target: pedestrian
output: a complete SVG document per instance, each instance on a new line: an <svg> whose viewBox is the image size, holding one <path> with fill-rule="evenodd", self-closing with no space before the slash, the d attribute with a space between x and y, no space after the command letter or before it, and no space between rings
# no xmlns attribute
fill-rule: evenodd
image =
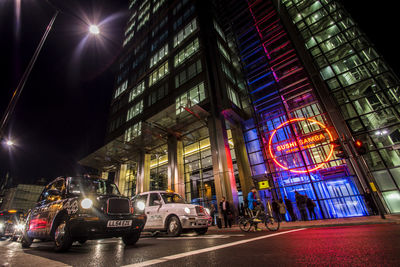
<svg viewBox="0 0 400 267"><path fill-rule="evenodd" d="M369 189L367 188L365 192L364 197L366 203L370 210L370 214L373 215L378 215L379 213L377 207L374 202L373 197Z"/></svg>
<svg viewBox="0 0 400 267"><path fill-rule="evenodd" d="M215 226L215 211L216 213L215 205L212 203L211 202L210 209L210 215L212 219L212 226Z"/></svg>
<svg viewBox="0 0 400 267"><path fill-rule="evenodd" d="M296 191L295 190L295 194L296 204L299 210L301 216L301 220L306 221L308 220L308 215L306 209L306 197L303 195L302 195Z"/></svg>
<svg viewBox="0 0 400 267"><path fill-rule="evenodd" d="M274 214L274 218L276 218L280 223L280 215L278 202L274 199L272 202L272 210Z"/></svg>
<svg viewBox="0 0 400 267"><path fill-rule="evenodd" d="M232 221L229 218L230 214L231 216L230 206L229 202L225 200L227 199L223 196L221 201L220 204L220 209L224 219L225 228L227 228L229 223L229 228L231 228Z"/></svg>
<svg viewBox="0 0 400 267"><path fill-rule="evenodd" d="M240 212L240 216L245 216L245 212L244 203L241 203L240 206L240 210L239 208Z"/></svg>
<svg viewBox="0 0 400 267"><path fill-rule="evenodd" d="M286 220L286 216L285 218L286 213L286 209L285 202L284 204L282 199L279 199L278 203L279 209L279 213L280 221Z"/></svg>
<svg viewBox="0 0 400 267"><path fill-rule="evenodd" d="M293 207L292 201L285 196L284 199L286 207L287 210L290 216L291 220L292 221L296 221L297 219L297 217L294 212Z"/></svg>
<svg viewBox="0 0 400 267"><path fill-rule="evenodd" d="M317 216L315 212L316 203L310 198L306 196L307 197L306 204L310 217L311 220L315 219L316 220L317 220Z"/></svg>

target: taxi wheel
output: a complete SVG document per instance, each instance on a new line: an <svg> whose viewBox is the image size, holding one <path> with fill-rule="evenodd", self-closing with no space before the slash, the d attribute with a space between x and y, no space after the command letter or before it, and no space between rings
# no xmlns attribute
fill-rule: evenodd
<svg viewBox="0 0 400 267"><path fill-rule="evenodd" d="M134 233L123 236L122 239L125 245L130 246L128 245L133 245L139 240L140 236L140 232L134 232Z"/></svg>
<svg viewBox="0 0 400 267"><path fill-rule="evenodd" d="M24 232L22 236L21 243L21 244L23 248L29 248L31 245L33 241L34 240L26 235L28 234Z"/></svg>
<svg viewBox="0 0 400 267"><path fill-rule="evenodd" d="M59 252L68 250L71 246L73 242L73 241L70 235L68 224L68 222L66 218L62 218L64 219L61 219L54 232L54 247L55 251Z"/></svg>
<svg viewBox="0 0 400 267"><path fill-rule="evenodd" d="M88 240L86 239L80 239L77 241L81 244L83 244Z"/></svg>
<svg viewBox="0 0 400 267"><path fill-rule="evenodd" d="M182 232L182 227L179 220L175 215L168 220L167 229L167 233L169 236L178 237Z"/></svg>
<svg viewBox="0 0 400 267"><path fill-rule="evenodd" d="M206 234L206 233L208 230L208 228L202 228L200 229L195 229L195 231L198 235L202 235Z"/></svg>

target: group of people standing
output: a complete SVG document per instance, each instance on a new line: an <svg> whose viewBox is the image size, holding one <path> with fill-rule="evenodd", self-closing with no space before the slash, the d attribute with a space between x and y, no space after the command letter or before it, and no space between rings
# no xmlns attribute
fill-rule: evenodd
<svg viewBox="0 0 400 267"><path fill-rule="evenodd" d="M300 220L305 221L310 220L317 220L318 218L316 212L315 213L316 204L313 200L306 195L303 195L296 191L295 192L295 197L296 205L299 211L300 215ZM298 219L296 215L292 201L285 196L283 201L282 199L272 201L272 210L276 219L280 221L286 220L286 214L288 213L290 219L286 221L297 221ZM255 187L253 187L245 200L246 205L241 204L239 210L240 215L245 215L245 210L246 208L254 214L250 215L257 217L259 212L263 209L262 205L257 195L257 191ZM233 213L231 209L230 204L223 196L219 204L219 209L223 218L225 228L232 226L233 217ZM210 214L213 219L212 223L215 224L214 220L217 210L214 204L210 204Z"/></svg>
<svg viewBox="0 0 400 267"><path fill-rule="evenodd" d="M295 198L297 207L301 216L300 220L304 221L318 219L315 211L316 203L310 198L306 195L303 195L296 191L295 192ZM276 218L280 221L286 220L286 213L288 213L291 221L297 221L298 219L294 210L292 201L285 196L284 203L282 199L277 200L273 200L272 205L272 209ZM308 214L307 212L308 209Z"/></svg>

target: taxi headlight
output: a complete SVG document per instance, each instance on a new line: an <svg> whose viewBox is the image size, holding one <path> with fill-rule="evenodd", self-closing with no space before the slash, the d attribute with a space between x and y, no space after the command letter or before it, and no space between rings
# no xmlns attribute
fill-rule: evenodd
<svg viewBox="0 0 400 267"><path fill-rule="evenodd" d="M145 208L145 203L141 201L140 201L136 203L136 207L140 210L143 211Z"/></svg>
<svg viewBox="0 0 400 267"><path fill-rule="evenodd" d="M88 209L92 207L93 203L94 202L90 199L88 198L86 198L82 200L81 203L81 207L84 209Z"/></svg>
<svg viewBox="0 0 400 267"><path fill-rule="evenodd" d="M185 207L184 210L187 214L190 214L190 209L187 207Z"/></svg>
<svg viewBox="0 0 400 267"><path fill-rule="evenodd" d="M0 228L1 230L4 226L4 224L2 223L0 223Z"/></svg>

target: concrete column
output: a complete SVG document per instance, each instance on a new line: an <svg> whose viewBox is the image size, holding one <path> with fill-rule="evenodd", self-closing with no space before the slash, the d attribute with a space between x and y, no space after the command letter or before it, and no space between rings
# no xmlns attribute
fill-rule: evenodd
<svg viewBox="0 0 400 267"><path fill-rule="evenodd" d="M150 189L150 160L151 154L148 154L144 152L141 152L139 159L138 166L137 177L136 190L136 194L149 191Z"/></svg>
<svg viewBox="0 0 400 267"><path fill-rule="evenodd" d="M214 181L218 205L221 200L222 196L225 196L227 200L231 203L232 210L237 216L238 199L238 195L231 156L225 124L225 120L221 114L218 118L212 117L208 118L209 133L211 146L213 166Z"/></svg>
<svg viewBox="0 0 400 267"><path fill-rule="evenodd" d="M246 199L251 187L254 185L251 176L251 171L248 156L245 145L245 141L244 141L242 128L240 124L237 124L231 129L233 142L234 142L234 147L239 175L240 182L243 196L243 199Z"/></svg>
<svg viewBox="0 0 400 267"><path fill-rule="evenodd" d="M168 189L174 190L177 193L184 197L185 197L184 180L184 170L183 147L183 142L175 137L177 136L172 135L168 137Z"/></svg>

